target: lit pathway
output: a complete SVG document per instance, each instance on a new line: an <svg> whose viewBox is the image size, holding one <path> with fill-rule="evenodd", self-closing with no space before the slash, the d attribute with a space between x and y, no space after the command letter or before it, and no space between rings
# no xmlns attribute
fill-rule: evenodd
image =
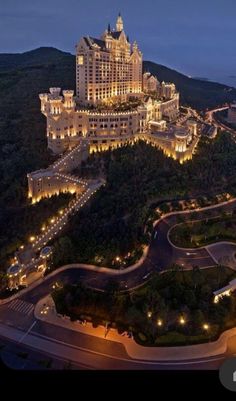
<svg viewBox="0 0 236 401"><path fill-rule="evenodd" d="M68 217L77 212L81 208L82 208L104 183L104 182L100 181L96 181L95 183L88 185L87 189L83 193L70 203L68 207L61 212L61 216L56 218L52 218L51 224L48 228L44 230L43 234L35 238L32 247L35 251L39 251L43 247L56 236L63 228L67 223Z"/></svg>

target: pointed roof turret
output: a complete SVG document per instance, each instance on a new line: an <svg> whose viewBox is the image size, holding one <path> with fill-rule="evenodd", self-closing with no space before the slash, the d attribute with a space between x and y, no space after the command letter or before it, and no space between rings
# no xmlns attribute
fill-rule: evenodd
<svg viewBox="0 0 236 401"><path fill-rule="evenodd" d="M123 20L120 13L119 13L116 24L116 31L119 32L123 31L124 27Z"/></svg>

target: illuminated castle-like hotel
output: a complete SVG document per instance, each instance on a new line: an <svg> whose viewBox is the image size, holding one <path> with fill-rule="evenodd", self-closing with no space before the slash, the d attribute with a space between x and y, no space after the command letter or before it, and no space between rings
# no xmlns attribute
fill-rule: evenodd
<svg viewBox="0 0 236 401"><path fill-rule="evenodd" d="M44 198L63 192L77 193L76 200L73 204L74 211L77 207L77 202L87 194L95 184L73 175L73 171L84 161L88 158L89 153L117 148L128 143L132 144L138 140L142 140L163 150L165 154L181 162L190 159L199 139L197 123L190 118L192 113L184 115L179 113L179 95L173 83L159 82L155 76L148 72L143 73L143 64L142 55L135 41L132 45L124 32L122 19L119 14L115 30L109 26L100 39L87 36L82 38L76 47L76 97L73 90L62 90L58 88L50 88L50 92L39 95L41 102L41 110L47 119L47 130L48 148L55 154L61 156L51 166L28 174L28 196L33 204ZM50 247L43 248L35 260L35 248L39 241L43 247L53 236L51 227L46 238L44 232L30 249L23 250L15 255L14 263L8 268L9 288L15 288L24 284L27 276L32 271L44 272L47 265L46 261L52 252ZM68 213L72 213L72 206L68 206ZM54 226L54 235L58 234ZM58 226L58 230L63 228Z"/></svg>
<svg viewBox="0 0 236 401"><path fill-rule="evenodd" d="M179 95L173 83L159 82L156 77L147 72L143 73L143 61L142 54L136 42L131 44L125 32L121 15L119 15L116 24L116 29L111 29L110 24L99 40L90 36L82 37L76 47L76 97L73 90L65 90L61 92L61 88L50 88L50 92L39 95L41 102L41 110L47 119L47 129L48 147L55 154L62 155L66 162L60 161L47 169L28 174L29 196L35 202L46 196L50 196L55 193L71 190L78 187L77 183L68 177L68 173L74 169L76 163L86 158L89 153L115 148L140 139L159 147L169 156L181 161L191 158L194 149L198 141L197 128L196 122L189 120L178 124L179 108ZM61 174L66 172L68 178L65 182Z"/></svg>

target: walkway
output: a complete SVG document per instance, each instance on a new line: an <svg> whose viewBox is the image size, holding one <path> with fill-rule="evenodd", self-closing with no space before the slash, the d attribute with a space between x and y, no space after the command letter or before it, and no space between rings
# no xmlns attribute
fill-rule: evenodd
<svg viewBox="0 0 236 401"><path fill-rule="evenodd" d="M215 357L221 356L226 353L228 340L235 336L236 336L236 328L224 332L218 340L214 342L196 345L172 347L146 347L138 344L126 335L119 335L116 329L111 329L106 333L105 326L100 326L94 329L91 323L86 323L86 327L78 322L71 322L69 318L57 315L53 301L51 297L47 297L43 299L36 305L34 313L36 319L77 332L96 337L123 344L129 357L136 360L151 361L155 362L166 361L181 361Z"/></svg>

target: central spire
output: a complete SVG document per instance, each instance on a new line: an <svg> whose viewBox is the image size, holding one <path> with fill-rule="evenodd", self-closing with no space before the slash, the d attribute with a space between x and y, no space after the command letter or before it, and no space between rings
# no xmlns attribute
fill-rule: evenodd
<svg viewBox="0 0 236 401"><path fill-rule="evenodd" d="M121 18L121 13L119 13L116 24L116 30L119 32L123 31L124 27L123 22L122 16Z"/></svg>

